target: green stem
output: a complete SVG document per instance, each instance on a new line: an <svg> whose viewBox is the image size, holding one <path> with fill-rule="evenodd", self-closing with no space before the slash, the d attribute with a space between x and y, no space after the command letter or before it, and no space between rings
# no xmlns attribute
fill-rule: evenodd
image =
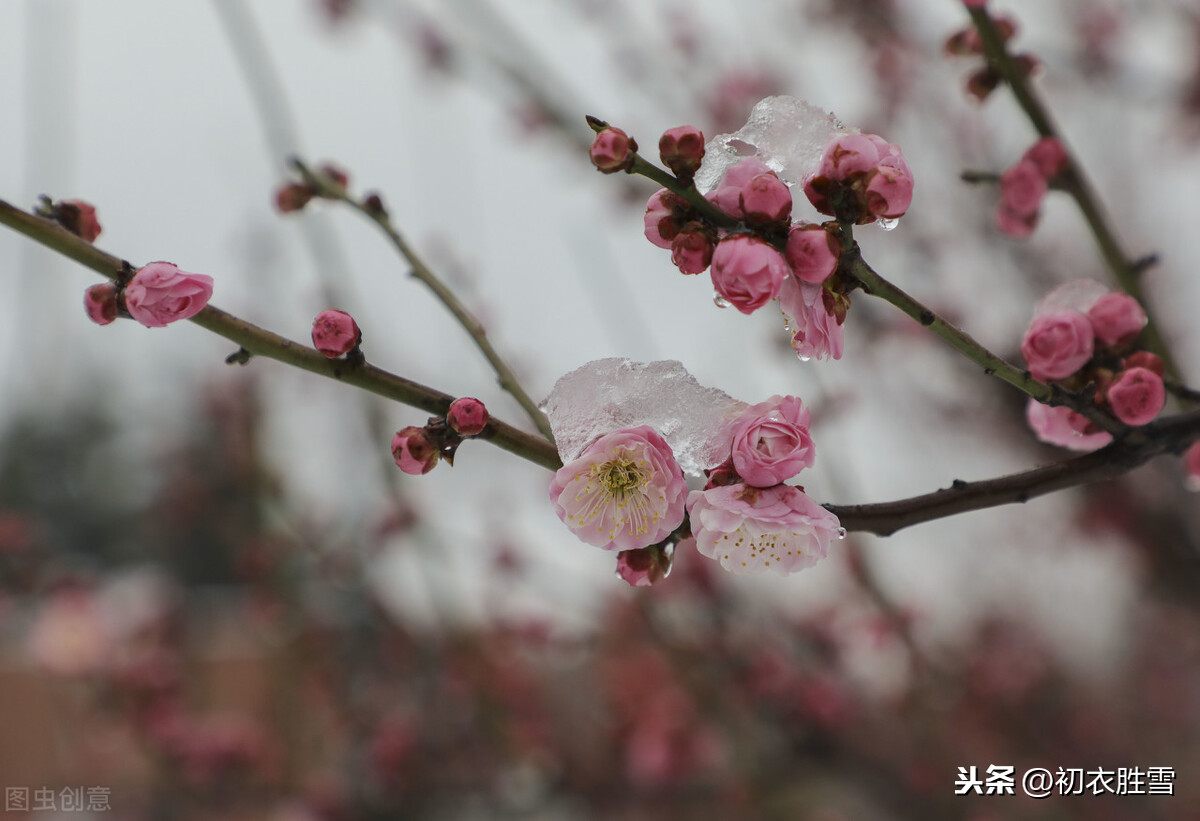
<svg viewBox="0 0 1200 821"><path fill-rule="evenodd" d="M468 333L496 373L501 387L514 397L543 436L551 442L555 441L549 421L521 385L512 370L492 345L482 324L462 303L422 259L394 226L385 210L368 208L364 204L350 197L344 188L326 176L312 171L298 159L293 159L293 163L307 183L315 188L323 197L344 202L376 224L385 234L396 249L411 267L410 274L429 288Z"/></svg>
<svg viewBox="0 0 1200 821"><path fill-rule="evenodd" d="M985 8L967 8L982 41L988 62L998 71L1012 90L1014 97L1040 136L1058 139L1067 153L1067 163L1056 186L1070 194L1079 208L1095 240L1100 253L1118 285L1141 304L1150 320L1144 332L1147 347L1163 360L1167 376L1176 381L1182 381L1181 373L1171 352L1158 330L1151 306L1141 286L1141 266L1123 251L1110 222L1090 181L1070 150L1046 107L1008 53L1006 44Z"/></svg>
<svg viewBox="0 0 1200 821"><path fill-rule="evenodd" d="M209 305L189 321L234 342L251 354L264 357L355 386L380 396L407 404L437 415L445 415L454 397L388 372L369 364L354 365L344 360L329 359L314 349L287 339ZM0 223L61 254L111 279L119 279L130 263L102 251L54 223L0 200ZM493 417L482 434L478 437L543 467L556 471L562 464L553 442L518 429Z"/></svg>

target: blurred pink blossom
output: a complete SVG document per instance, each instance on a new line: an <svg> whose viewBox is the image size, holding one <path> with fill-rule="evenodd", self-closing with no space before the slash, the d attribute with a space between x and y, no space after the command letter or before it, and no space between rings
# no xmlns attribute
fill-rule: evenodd
<svg viewBox="0 0 1200 821"><path fill-rule="evenodd" d="M1040 380L1055 380L1067 378L1083 367L1092 357L1094 350L1094 336L1092 326L1086 315L1075 311L1064 310L1036 316L1026 331L1021 346L1022 352L1034 377Z"/></svg>

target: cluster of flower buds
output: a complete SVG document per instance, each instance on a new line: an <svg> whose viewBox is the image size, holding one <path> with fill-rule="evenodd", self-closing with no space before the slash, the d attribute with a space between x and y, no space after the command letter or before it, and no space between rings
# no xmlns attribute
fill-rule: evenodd
<svg viewBox="0 0 1200 821"><path fill-rule="evenodd" d="M805 179L804 192L817 211L838 219L821 224L792 220L793 198L788 185L760 159L751 157L731 166L705 199L728 219L719 224L682 196L664 188L648 199L643 228L648 241L671 252L673 262L684 275L709 271L719 307L731 305L747 315L778 298L797 354L803 358L840 358L843 348L842 326L849 303L847 284L837 275L844 246L838 220L860 224L902 217L911 203L914 179L898 148L875 135L840 134L826 145L818 168ZM660 142L660 157L686 187L704 155L703 134L696 128L684 126L667 131Z"/></svg>
<svg viewBox="0 0 1200 821"><path fill-rule="evenodd" d="M445 417L431 417L425 427L407 426L394 435L391 445L392 453L397 466L406 473L413 475L423 475L432 470L441 458L452 465L455 452L464 439L479 436L485 429L489 420L489 414L483 402L472 397L463 397L452 402Z"/></svg>
<svg viewBox="0 0 1200 821"><path fill-rule="evenodd" d="M160 261L150 263L140 269L125 283L103 283L92 286L85 291L84 300L85 311L91 320L100 325L110 324L120 315L131 317L146 327L163 327L173 322L193 317L207 306L213 291L213 281L210 276L182 271L174 263Z"/></svg>
<svg viewBox="0 0 1200 821"><path fill-rule="evenodd" d="M972 25L951 35L945 43L945 52L948 56L961 57L983 57L985 53L984 44L976 27ZM983 65L973 71L966 81L966 92L979 101L986 99L1000 84L1003 78L999 71L989 62L985 60ZM1018 54L1010 57L1019 76L1028 77L1039 68L1040 62L1032 54ZM990 21L1005 44L1015 35L1017 28L1015 21L1008 17L994 17ZM965 2L966 6L982 9L984 2Z"/></svg>
<svg viewBox="0 0 1200 821"><path fill-rule="evenodd" d="M283 185L275 191L275 203L277 210L283 213L293 212L302 210L313 197L324 196L319 189L305 182L291 182ZM349 180L348 174L343 170L329 163L325 163L319 167L318 172L340 188L344 189L348 186Z"/></svg>
<svg viewBox="0 0 1200 821"><path fill-rule="evenodd" d="M1042 137L1024 153L1020 161L1004 172L999 180L1000 196L995 215L996 225L1004 232L1015 237L1024 237L1030 235L1036 227L1042 201L1048 189L1060 178L1067 166L1068 159L1062 143L1056 137Z"/></svg>
<svg viewBox="0 0 1200 821"><path fill-rule="evenodd" d="M1096 283L1077 281L1059 287L1040 302L1037 313L1025 333L1021 348L1032 375L1040 380L1056 382L1071 390L1081 390L1090 384L1095 385L1095 401L1127 425L1140 426L1151 422L1164 407L1166 395L1163 380L1163 363L1158 356L1135 346L1148 317L1137 301L1124 293L1108 292ZM1041 440L1076 450L1091 450L1111 442L1111 436L1067 407L1049 407L1030 400L1026 418Z"/></svg>

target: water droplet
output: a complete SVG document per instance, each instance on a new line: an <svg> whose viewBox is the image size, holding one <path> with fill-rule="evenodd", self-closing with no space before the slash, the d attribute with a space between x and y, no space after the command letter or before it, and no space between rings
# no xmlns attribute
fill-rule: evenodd
<svg viewBox="0 0 1200 821"><path fill-rule="evenodd" d="M889 219L885 218L879 218L876 223L883 231L892 231L898 226L898 218L893 218Z"/></svg>
<svg viewBox="0 0 1200 821"><path fill-rule="evenodd" d="M673 560L675 549L675 543L667 543L663 549L662 553L666 566L661 578L665 579L669 577L673 569Z"/></svg>
<svg viewBox="0 0 1200 821"><path fill-rule="evenodd" d="M718 293L714 294L713 303L719 308L724 309L729 307L731 303Z"/></svg>
<svg viewBox="0 0 1200 821"><path fill-rule="evenodd" d="M800 362L807 362L811 360L810 356L797 352L797 357Z"/></svg>
<svg viewBox="0 0 1200 821"><path fill-rule="evenodd" d="M838 532L838 539L840 540L845 539L847 535L847 531L845 527L839 527Z"/></svg>

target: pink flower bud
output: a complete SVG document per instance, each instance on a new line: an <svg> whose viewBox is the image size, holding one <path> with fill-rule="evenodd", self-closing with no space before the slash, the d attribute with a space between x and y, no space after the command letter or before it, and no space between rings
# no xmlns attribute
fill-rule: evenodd
<svg viewBox="0 0 1200 821"><path fill-rule="evenodd" d="M315 318L312 328L312 340L315 348L328 358L336 358L351 351L360 344L362 335L354 319L345 312L330 309L322 312Z"/></svg>
<svg viewBox="0 0 1200 821"><path fill-rule="evenodd" d="M1161 377L1164 376L1165 368L1163 361L1160 357L1148 351L1138 351L1122 359L1121 366L1122 370L1140 367L1151 371Z"/></svg>
<svg viewBox="0 0 1200 821"><path fill-rule="evenodd" d="M1200 491L1200 442L1195 442L1183 453L1183 460L1186 477L1186 487L1190 490L1194 492Z"/></svg>
<svg viewBox="0 0 1200 821"><path fill-rule="evenodd" d="M903 215L911 203L913 192L913 178L900 150L877 135L840 134L826 145L817 172L805 180L804 188L806 196L819 212L866 225L880 218L894 219Z"/></svg>
<svg viewBox="0 0 1200 821"><path fill-rule="evenodd" d="M1038 211L1031 214L1019 214L1006 207L1004 203L1000 202L997 207L995 214L995 222L998 228L1004 233L1014 237L1023 238L1032 234L1038 222Z"/></svg>
<svg viewBox="0 0 1200 821"><path fill-rule="evenodd" d="M661 248L670 249L673 241L681 228L680 215L686 208L686 201L666 189L661 189L648 199L644 220L645 235L650 242Z"/></svg>
<svg viewBox="0 0 1200 821"><path fill-rule="evenodd" d="M77 199L69 199L57 203L53 208L54 216L57 222L71 232L92 244L101 232L101 227L96 216L96 210L94 206L85 201Z"/></svg>
<svg viewBox="0 0 1200 821"><path fill-rule="evenodd" d="M590 154L592 162L601 172L609 174L627 170L633 163L636 144L623 130L608 126L597 134L591 147Z"/></svg>
<svg viewBox="0 0 1200 821"><path fill-rule="evenodd" d="M683 274L699 274L708 268L714 253L713 243L700 223L692 223L676 235L672 243L672 261Z"/></svg>
<svg viewBox="0 0 1200 821"><path fill-rule="evenodd" d="M810 413L798 398L777 396L748 410L735 429L731 447L731 460L738 474L748 485L764 488L779 484L793 477L803 469L812 465L815 458L815 450L809 431Z"/></svg>
<svg viewBox="0 0 1200 821"><path fill-rule="evenodd" d="M764 224L783 222L789 218L792 210L792 198L790 189L772 172L756 176L743 186L739 195L739 203L747 221L751 223Z"/></svg>
<svg viewBox="0 0 1200 821"><path fill-rule="evenodd" d="M424 475L435 467L439 459L439 451L426 430L421 427L409 426L397 432L393 438L391 445L392 453L397 466L406 473L412 475Z"/></svg>
<svg viewBox="0 0 1200 821"><path fill-rule="evenodd" d="M1047 190L1046 181L1038 166L1030 160L1022 160L1004 172L1000 179L1001 202L1011 212L1020 215L1028 215L1036 213L1039 208Z"/></svg>
<svg viewBox="0 0 1200 821"><path fill-rule="evenodd" d="M659 141L660 159L678 178L690 180L699 168L705 153L705 143L703 134L699 129L692 126L681 126L665 131Z"/></svg>
<svg viewBox="0 0 1200 821"><path fill-rule="evenodd" d="M1076 311L1060 311L1040 315L1034 318L1023 338L1021 349L1033 376L1040 380L1055 380L1069 377L1083 367L1091 358L1094 352L1094 343L1092 327L1086 316Z"/></svg>
<svg viewBox="0 0 1200 821"><path fill-rule="evenodd" d="M744 314L750 314L777 296L787 273L787 263L777 251L759 237L743 234L727 236L719 242L713 255L710 273L714 287L720 295Z"/></svg>
<svg viewBox="0 0 1200 821"><path fill-rule="evenodd" d="M1132 426L1139 426L1147 424L1155 418L1165 405L1165 389L1161 377L1146 368L1134 367L1121 372L1107 390L1107 401L1114 414L1123 422Z"/></svg>
<svg viewBox="0 0 1200 821"><path fill-rule="evenodd" d="M347 188L349 180L348 173L337 166L330 163L324 163L319 167L318 171L330 179L336 185L343 189Z"/></svg>
<svg viewBox="0 0 1200 821"><path fill-rule="evenodd" d="M159 261L150 263L137 271L126 286L124 294L126 308L131 316L146 327L163 327L172 322L193 317L203 309L211 298L213 289L213 281L210 276L185 272L172 263Z"/></svg>
<svg viewBox="0 0 1200 821"><path fill-rule="evenodd" d="M649 587L663 580L669 571L674 550L672 545L661 549L657 544L644 548L622 551L617 554L617 576L633 587Z"/></svg>
<svg viewBox="0 0 1200 821"><path fill-rule="evenodd" d="M791 226L785 250L785 256L795 277L802 281L814 284L821 284L836 270L841 252L841 242L835 235L819 225L798 223Z"/></svg>
<svg viewBox="0 0 1200 821"><path fill-rule="evenodd" d="M1144 311L1135 299L1125 293L1113 292L1100 297L1088 310L1087 315L1092 324L1096 337L1108 347L1128 346L1141 331L1148 321Z"/></svg>
<svg viewBox="0 0 1200 821"><path fill-rule="evenodd" d="M1067 162L1067 156L1064 146L1056 137L1042 137L1024 154L1023 159L1036 165L1042 176L1048 181L1052 180L1056 177L1065 169Z"/></svg>
<svg viewBox="0 0 1200 821"><path fill-rule="evenodd" d="M825 147L817 174L839 181L845 180L855 174L866 174L875 168L880 159L877 145L868 135L858 134L841 134L831 140Z"/></svg>
<svg viewBox="0 0 1200 821"><path fill-rule="evenodd" d="M874 174L870 176L865 190L868 213L876 218L887 219L897 219L905 214L912 201L914 184L909 170L902 157L897 165L881 164Z"/></svg>
<svg viewBox="0 0 1200 821"><path fill-rule="evenodd" d="M743 187L757 176L772 173L770 168L760 159L753 157L741 161L728 169L724 175L720 184L705 197L724 213L736 219L741 219L745 216L741 204L741 196Z"/></svg>
<svg viewBox="0 0 1200 821"><path fill-rule="evenodd" d="M107 282L94 285L86 289L84 299L85 309L89 318L98 325L107 325L114 321L118 314L117 288L113 283Z"/></svg>
<svg viewBox="0 0 1200 821"><path fill-rule="evenodd" d="M446 416L449 427L461 436L475 436L483 431L489 420L489 414L483 402L477 399L469 397L463 397L455 400L451 405Z"/></svg>
<svg viewBox="0 0 1200 821"><path fill-rule="evenodd" d="M313 198L314 192L308 185L300 183L288 183L279 188L275 194L275 203L277 210L284 214L301 210Z"/></svg>

